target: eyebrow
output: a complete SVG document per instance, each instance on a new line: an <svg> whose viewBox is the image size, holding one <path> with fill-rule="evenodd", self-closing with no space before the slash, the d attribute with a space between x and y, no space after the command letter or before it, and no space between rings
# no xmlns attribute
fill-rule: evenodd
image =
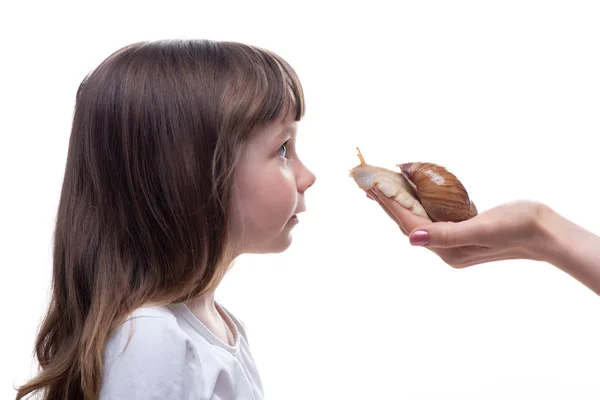
<svg viewBox="0 0 600 400"><path fill-rule="evenodd" d="M288 127L284 127L275 137L276 139L280 139L286 136L293 136L295 133L296 132L292 129Z"/></svg>

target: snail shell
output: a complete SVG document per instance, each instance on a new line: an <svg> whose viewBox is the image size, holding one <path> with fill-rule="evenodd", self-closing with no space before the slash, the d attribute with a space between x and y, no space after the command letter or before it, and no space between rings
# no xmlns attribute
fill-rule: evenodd
<svg viewBox="0 0 600 400"><path fill-rule="evenodd" d="M360 188L364 190L368 190L376 186L380 191L417 215L430 219L435 222L442 221L459 222L476 216L478 212L476 206L470 199L466 190L458 178L443 167L432 163L418 162L399 164L400 173L383 168L367 164L357 148L361 164L353 168L350 173Z"/></svg>
<svg viewBox="0 0 600 400"><path fill-rule="evenodd" d="M424 162L416 162L412 163L398 164L402 174L412 186L418 198L432 221L444 221L457 222L469 219L478 214L475 204L471 201L465 188L455 175L446 170L444 167L432 163Z"/></svg>

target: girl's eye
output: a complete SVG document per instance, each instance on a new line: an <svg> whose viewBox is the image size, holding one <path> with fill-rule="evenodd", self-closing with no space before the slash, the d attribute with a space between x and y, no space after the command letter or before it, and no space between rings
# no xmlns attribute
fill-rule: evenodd
<svg viewBox="0 0 600 400"><path fill-rule="evenodd" d="M288 143L287 141L279 147L278 152L277 154L280 156L285 158L287 153L287 143Z"/></svg>

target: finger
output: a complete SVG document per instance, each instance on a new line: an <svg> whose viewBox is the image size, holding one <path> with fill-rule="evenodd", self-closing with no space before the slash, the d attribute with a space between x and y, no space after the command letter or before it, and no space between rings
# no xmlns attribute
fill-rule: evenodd
<svg viewBox="0 0 600 400"><path fill-rule="evenodd" d="M400 228L403 233L403 234L408 235L409 231L405 228L395 215L390 210L381 200L377 195L371 191L371 193L370 193L373 198L380 206L386 213Z"/></svg>
<svg viewBox="0 0 600 400"><path fill-rule="evenodd" d="M375 186L372 191L378 198L396 218L403 227L410 232L416 227L431 223L431 220L417 215L412 212L384 194Z"/></svg>
<svg viewBox="0 0 600 400"><path fill-rule="evenodd" d="M528 255L521 249L517 248L511 248L498 251L494 248L489 248L488 250L482 251L478 253L474 253L469 256L464 258L462 261L463 264L472 265L485 263L495 261L507 260L522 259L528 259Z"/></svg>
<svg viewBox="0 0 600 400"><path fill-rule="evenodd" d="M453 266L456 268L464 268L477 265L480 265L493 262L501 261L516 260L523 258L518 256L513 255L505 254L503 255L498 255L490 257L482 257L484 258L470 260L464 263Z"/></svg>
<svg viewBox="0 0 600 400"><path fill-rule="evenodd" d="M474 245L485 246L487 236L489 238L492 227L476 217L460 222L438 222L413 228L409 235L410 242L414 245L445 248L460 247Z"/></svg>
<svg viewBox="0 0 600 400"><path fill-rule="evenodd" d="M430 250L437 254L445 262L449 265L456 268L461 268L474 265L504 260L522 259L526 256L516 249L511 249L499 250L492 248L487 248L479 246L465 246L467 247L462 247L447 249L437 248L439 249L430 248Z"/></svg>

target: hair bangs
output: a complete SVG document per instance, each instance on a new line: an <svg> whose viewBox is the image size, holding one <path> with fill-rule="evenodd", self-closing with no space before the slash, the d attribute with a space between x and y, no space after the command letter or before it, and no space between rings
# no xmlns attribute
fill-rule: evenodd
<svg viewBox="0 0 600 400"><path fill-rule="evenodd" d="M287 62L277 55L265 49L233 43L229 43L229 56L235 60L236 70L234 81L229 82L222 105L231 110L236 110L243 114L242 118L247 133L256 126L273 121L279 118L292 114L294 120L299 121L305 114L305 104L303 90L297 74Z"/></svg>

